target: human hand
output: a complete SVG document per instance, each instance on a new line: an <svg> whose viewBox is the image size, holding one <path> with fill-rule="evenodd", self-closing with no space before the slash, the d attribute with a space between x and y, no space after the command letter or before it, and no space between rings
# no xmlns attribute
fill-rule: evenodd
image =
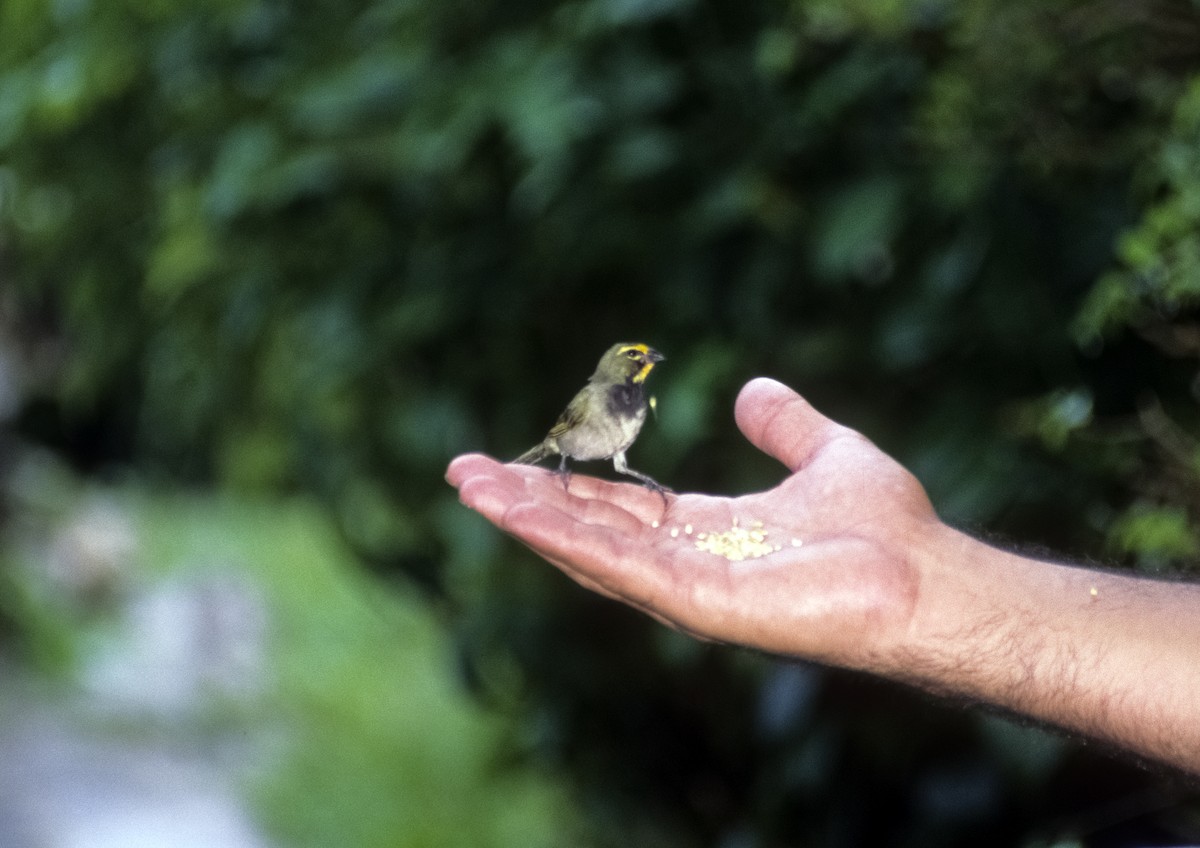
<svg viewBox="0 0 1200 848"><path fill-rule="evenodd" d="M478 454L458 457L448 468L447 480L459 489L461 500L586 587L629 604L671 626L695 636L852 667L882 671L892 669L916 602L920 555L942 527L917 479L861 435L822 416L801 397L778 382L760 378L745 385L736 404L737 425L753 444L788 467L792 474L770 491L736 497L689 494L671 496L665 508L661 496L638 485L573 475L568 493L557 477L543 469L503 464ZM761 557L736 561L696 548L697 535L729 531L735 520L744 529L760 521L767 541L780 549Z"/></svg>
<svg viewBox="0 0 1200 848"><path fill-rule="evenodd" d="M737 424L754 445L784 463L792 474L770 491L738 497L672 495L665 507L658 494L642 487L575 475L568 494L557 477L539 468L504 465L482 455L459 456L447 471L462 500L586 587L634 606L666 624L698 637L869 671L1026 714L1200 774L1200 727L1194 719L1200 686L1194 647L1200 644L1200 585L1152 581L1121 574L1047 563L990 547L941 524L917 480L863 436L824 417L790 389L772 380L756 379L743 388L736 405ZM736 518L743 529L759 522L778 552L734 562L695 547L698 534L728 531Z"/></svg>

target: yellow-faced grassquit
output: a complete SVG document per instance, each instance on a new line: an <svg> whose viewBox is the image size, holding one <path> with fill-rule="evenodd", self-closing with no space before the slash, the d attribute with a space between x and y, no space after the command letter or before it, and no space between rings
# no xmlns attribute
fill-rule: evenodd
<svg viewBox="0 0 1200 848"><path fill-rule="evenodd" d="M645 380L657 363L664 360L663 355L646 345L638 343L617 343L604 354L585 387L576 394L542 442L515 459L515 463L532 464L554 454L562 456L558 471L567 487L569 480L568 460L595 460L612 458L615 471L635 478L664 497L669 490L646 475L628 467L625 453L641 431L650 404L644 390Z"/></svg>

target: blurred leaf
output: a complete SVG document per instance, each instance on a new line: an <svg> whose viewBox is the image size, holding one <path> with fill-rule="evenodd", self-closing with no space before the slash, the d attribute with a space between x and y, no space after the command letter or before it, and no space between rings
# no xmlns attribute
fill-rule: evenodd
<svg viewBox="0 0 1200 848"><path fill-rule="evenodd" d="M816 273L827 279L836 280L851 278L877 283L892 275L891 242L899 227L903 195L901 187L893 178L882 177L869 179L844 189L835 196L820 216L814 237L815 253L814 260Z"/></svg>
<svg viewBox="0 0 1200 848"><path fill-rule="evenodd" d="M1093 422L1093 398L1086 389L1067 390L1063 389L1037 400L1019 405L1013 412L1012 426L1017 433L1038 438L1049 450L1058 451L1064 448L1072 434Z"/></svg>
<svg viewBox="0 0 1200 848"><path fill-rule="evenodd" d="M1156 506L1146 503L1136 503L1115 521L1110 532L1111 543L1122 553L1132 553L1151 561L1167 558L1173 559L1184 558L1191 559L1200 554L1200 536L1184 509L1170 506Z"/></svg>

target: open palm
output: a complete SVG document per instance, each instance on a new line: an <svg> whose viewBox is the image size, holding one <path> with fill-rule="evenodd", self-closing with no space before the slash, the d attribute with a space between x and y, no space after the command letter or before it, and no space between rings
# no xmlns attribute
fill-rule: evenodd
<svg viewBox="0 0 1200 848"><path fill-rule="evenodd" d="M478 454L458 457L446 474L464 502L588 588L633 605L669 625L696 636L854 667L882 669L912 615L919 584L915 554L939 522L916 478L862 436L822 416L797 394L777 382L758 378L744 387L736 407L737 424L754 445L783 462L793 473L770 491L737 497L685 494L671 497L665 506L659 495L634 484L609 482L576 474L567 493L558 478L542 469L505 465ZM774 550L764 556L734 561L696 547L699 535L759 526Z"/></svg>

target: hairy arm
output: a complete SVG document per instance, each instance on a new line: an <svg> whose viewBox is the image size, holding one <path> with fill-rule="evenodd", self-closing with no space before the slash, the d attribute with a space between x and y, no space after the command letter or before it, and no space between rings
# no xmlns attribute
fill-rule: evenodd
<svg viewBox="0 0 1200 848"><path fill-rule="evenodd" d="M1200 774L1200 585L1160 581L1034 560L994 548L942 526L934 533L921 559L922 589L902 648L889 674L936 691L957 694L997 705L1128 749L1144 756Z"/></svg>
<svg viewBox="0 0 1200 848"><path fill-rule="evenodd" d="M543 469L504 465L479 454L453 461L447 475L462 500L580 583L693 635L884 675L930 689L982 701L1117 744L1145 756L1200 773L1200 586L1159 582L1033 560L988 546L941 523L916 479L862 436L826 418L789 388L761 378L744 387L736 408L738 425L754 445L783 462L791 475L770 491L733 498L689 494L672 497L665 506L658 495L638 486L575 476L569 493ZM732 561L697 547L696 536L730 529L735 524L760 528L780 549L760 558Z"/></svg>

